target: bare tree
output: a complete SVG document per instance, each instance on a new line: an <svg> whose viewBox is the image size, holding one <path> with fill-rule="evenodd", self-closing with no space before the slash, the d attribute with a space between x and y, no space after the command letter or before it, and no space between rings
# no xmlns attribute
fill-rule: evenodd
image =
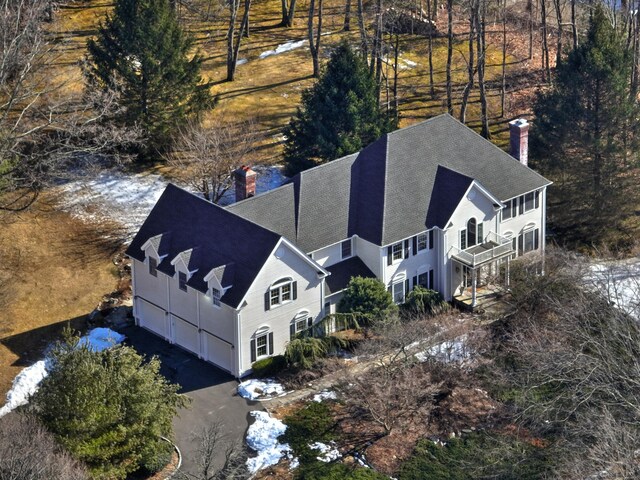
<svg viewBox="0 0 640 480"><path fill-rule="evenodd" d="M346 0L345 7L345 13L343 26L343 30L346 31L350 31L351 27L351 14L352 0Z"/></svg>
<svg viewBox="0 0 640 480"><path fill-rule="evenodd" d="M318 79L320 75L320 66L319 62L320 48L320 44L322 33L323 7L323 0L318 0L318 9L317 13L318 19L315 35L313 26L315 13L315 0L310 0L309 6L308 25L308 38L313 64L313 76Z"/></svg>
<svg viewBox="0 0 640 480"><path fill-rule="evenodd" d="M219 421L215 421L202 428L202 430L193 437L198 443L196 454L197 469L195 473L180 472L178 478L184 480L243 480L251 477L246 467L246 461L247 455L245 449L239 444L230 440L225 432L225 426Z"/></svg>
<svg viewBox="0 0 640 480"><path fill-rule="evenodd" d="M167 157L167 161L170 166L175 167L176 178L202 194L208 200L216 204L233 185L232 173L237 168L248 161L258 139L253 120L236 124L220 122L208 128L202 127L195 123L191 123L178 134L178 148Z"/></svg>
<svg viewBox="0 0 640 480"><path fill-rule="evenodd" d="M296 4L296 0L281 0L282 12L282 16L281 25L289 28L293 26L293 22L295 13Z"/></svg>
<svg viewBox="0 0 640 480"><path fill-rule="evenodd" d="M469 0L468 7L469 23L468 46L467 68L468 80L463 91L460 113L459 119L462 123L466 123L466 112L469 96L474 86L475 69L474 60L474 45L476 34L476 18L478 13L479 3L480 0Z"/></svg>
<svg viewBox="0 0 640 480"><path fill-rule="evenodd" d="M476 37L477 51L477 55L478 89L479 87L481 110L481 135L490 140L491 136L488 120L488 106L485 81L486 51L486 13L488 0L479 0L479 8L476 17L476 27L477 33Z"/></svg>
<svg viewBox="0 0 640 480"><path fill-rule="evenodd" d="M14 413L11 413L0 419L0 480L84 480L89 478L88 474L83 466L60 448L55 439L35 418Z"/></svg>
<svg viewBox="0 0 640 480"><path fill-rule="evenodd" d="M227 81L232 81L234 80L240 46L243 37L248 30L249 16L251 0L244 0L244 10L239 29L236 35L236 26L237 18L241 2L241 0L229 0L229 18L227 36Z"/></svg>
<svg viewBox="0 0 640 480"><path fill-rule="evenodd" d="M447 50L446 73L446 94L447 110L450 115L453 115L452 83L452 78L451 74L453 50L454 35L453 34L453 0L447 0L446 6L447 8Z"/></svg>

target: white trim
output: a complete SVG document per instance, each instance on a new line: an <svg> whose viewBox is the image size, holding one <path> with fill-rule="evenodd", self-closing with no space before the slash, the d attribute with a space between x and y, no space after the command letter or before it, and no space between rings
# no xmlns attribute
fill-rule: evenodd
<svg viewBox="0 0 640 480"><path fill-rule="evenodd" d="M294 245L283 237L281 237L272 250L268 258L272 257L279 246L283 243L290 247L294 252L317 272L319 272L319 278L322 279L331 274L312 259L311 259ZM242 306L250 292L252 287L263 271L267 262L265 261L260 268L260 269L253 278L253 280L245 293L238 303L238 306Z"/></svg>

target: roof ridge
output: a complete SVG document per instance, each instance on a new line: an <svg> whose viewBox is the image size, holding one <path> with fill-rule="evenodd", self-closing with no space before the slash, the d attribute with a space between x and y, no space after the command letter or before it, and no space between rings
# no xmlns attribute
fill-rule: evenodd
<svg viewBox="0 0 640 480"><path fill-rule="evenodd" d="M386 135L390 136L418 127L439 119L449 117L455 120L453 116L446 112L444 112L429 118L423 120L405 127L399 128L391 132L388 132Z"/></svg>
<svg viewBox="0 0 640 480"><path fill-rule="evenodd" d="M387 201L386 197L388 190L388 176L389 142L389 138L390 134L384 135L385 143L385 149L383 167L384 165L384 190L382 196L382 218L381 220L382 224L380 232L380 241L381 245L384 244L385 234L385 229L386 211Z"/></svg>

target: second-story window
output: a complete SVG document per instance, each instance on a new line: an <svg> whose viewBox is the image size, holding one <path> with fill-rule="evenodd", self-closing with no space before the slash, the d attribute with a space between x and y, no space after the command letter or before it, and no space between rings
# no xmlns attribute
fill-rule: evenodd
<svg viewBox="0 0 640 480"><path fill-rule="evenodd" d="M352 256L352 241L353 240L349 239L344 241L341 244L341 258L344 259Z"/></svg>
<svg viewBox="0 0 640 480"><path fill-rule="evenodd" d="M502 210L502 220L505 220L513 218L517 215L517 208L518 202L517 197L506 202Z"/></svg>
<svg viewBox="0 0 640 480"><path fill-rule="evenodd" d="M393 261L400 260L403 258L403 246L402 242L398 242L392 246L392 257Z"/></svg>
<svg viewBox="0 0 640 480"><path fill-rule="evenodd" d="M297 298L297 283L290 278L286 278L278 281L270 286L269 290L265 293L265 310L287 303Z"/></svg>
<svg viewBox="0 0 640 480"><path fill-rule="evenodd" d="M537 191L535 192L530 192L520 197L520 214L522 214L539 207L539 192Z"/></svg>
<svg viewBox="0 0 640 480"><path fill-rule="evenodd" d="M417 250L419 251L426 250L428 246L428 237L426 233L422 233L424 234L419 234L417 237Z"/></svg>
<svg viewBox="0 0 640 480"><path fill-rule="evenodd" d="M178 272L179 288L181 290L186 292L187 290L187 277L186 273L182 272Z"/></svg>

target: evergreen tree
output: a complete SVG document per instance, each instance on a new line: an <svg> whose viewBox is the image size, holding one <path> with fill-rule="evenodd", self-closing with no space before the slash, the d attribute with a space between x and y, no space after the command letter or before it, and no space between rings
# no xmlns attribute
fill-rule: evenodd
<svg viewBox="0 0 640 480"><path fill-rule="evenodd" d="M121 108L117 118L110 119L127 126L137 125L144 131L148 145L144 154L166 150L171 143L173 133L190 118L213 105L207 84L202 83L200 73L202 58L197 54L192 56L193 39L182 31L168 0L117 0L113 13L107 16L105 24L100 27L97 38L88 42L87 88L96 88L117 93Z"/></svg>
<svg viewBox="0 0 640 480"><path fill-rule="evenodd" d="M380 110L378 99L378 87L364 60L352 50L346 42L342 42L333 53L318 82L302 93L302 104L285 130L286 141L284 153L287 174L292 175L311 167L358 151L394 127L388 116Z"/></svg>
<svg viewBox="0 0 640 480"><path fill-rule="evenodd" d="M563 60L557 65L551 89L547 92L539 94L534 109L536 117L532 134L532 156L534 161L556 181L551 193L556 193L556 198L552 198L552 205L559 204L551 213L554 227L590 242L601 240L610 228L622 228L628 208L633 206L638 190L628 174L637 164L638 133L637 129L638 109L636 96L631 91L630 75L633 59L624 45L622 35L614 29L599 3L591 16L587 38Z"/></svg>
<svg viewBox="0 0 640 480"><path fill-rule="evenodd" d="M338 305L338 311L344 313L355 313L360 315L374 323L393 319L398 311L398 307L394 302L391 294L379 280L375 278L353 277L349 282Z"/></svg>
<svg viewBox="0 0 640 480"><path fill-rule="evenodd" d="M120 346L99 352L78 344L78 339L73 339L59 345L54 349L48 375L42 383L32 402L41 420L71 454L88 465L93 478L123 479L129 474L142 468L153 471L167 464L171 455L171 446L159 436L171 436L173 418L178 408L185 404L185 398L177 393L179 385L169 384L159 372L161 364L156 357L147 362L133 348Z"/></svg>

